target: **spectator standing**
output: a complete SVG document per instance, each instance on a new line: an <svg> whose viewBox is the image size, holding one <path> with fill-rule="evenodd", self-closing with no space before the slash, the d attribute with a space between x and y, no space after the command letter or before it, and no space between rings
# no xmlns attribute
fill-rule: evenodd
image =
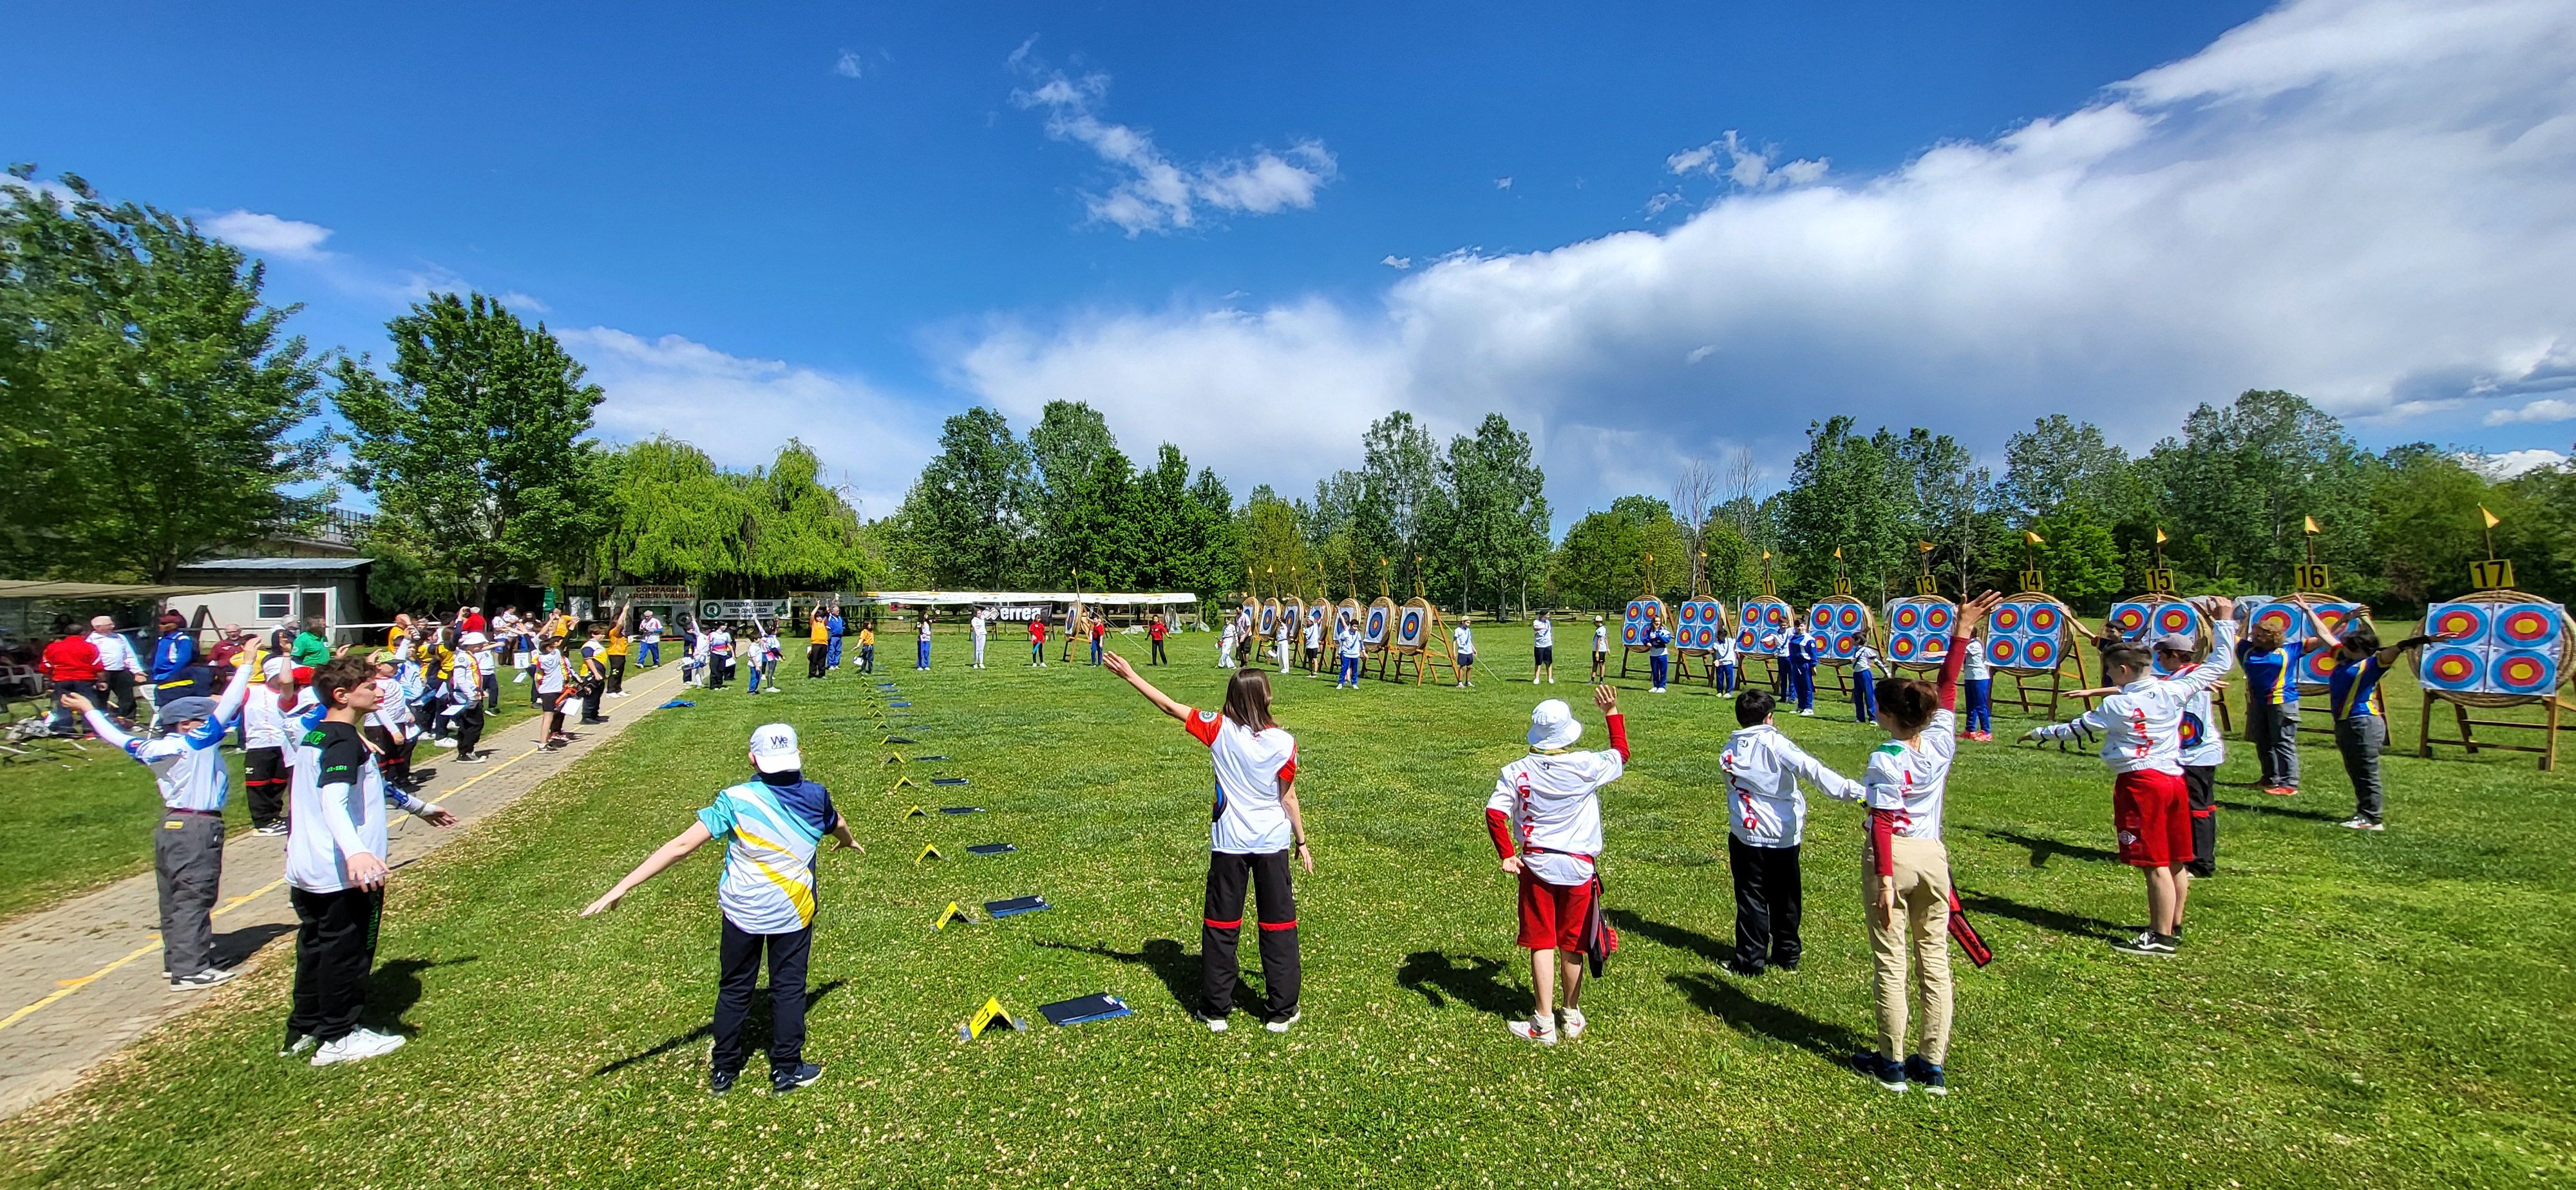
<svg viewBox="0 0 2576 1190"><path fill-rule="evenodd" d="M187 630L185 617L174 611L166 611L159 618L159 634L155 640L150 672L156 706L161 699L185 697L201 693L207 672L200 664L195 634Z"/></svg>
<svg viewBox="0 0 2576 1190"><path fill-rule="evenodd" d="M99 652L79 627L66 620L60 625L60 638L42 650L37 668L51 683L56 705L49 729L56 735L79 734L78 718L82 714L73 708L72 701L91 702L97 698L100 663Z"/></svg>
<svg viewBox="0 0 2576 1190"><path fill-rule="evenodd" d="M1553 669L1554 624L1550 615L1543 608L1532 621L1534 670L1531 684L1554 684Z"/></svg>
<svg viewBox="0 0 2576 1190"><path fill-rule="evenodd" d="M129 725L133 722L137 681L147 674L130 640L116 631L112 617L102 615L91 619L88 639L99 654L102 687L116 717Z"/></svg>
<svg viewBox="0 0 2576 1190"><path fill-rule="evenodd" d="M332 650L326 635L328 628L324 618L316 616L304 622L294 640L292 650L297 663L304 666L319 667L332 659Z"/></svg>
<svg viewBox="0 0 2576 1190"><path fill-rule="evenodd" d="M647 609L643 614L639 623L639 663L646 668L658 667L660 663L660 650L663 624L658 615Z"/></svg>
<svg viewBox="0 0 2576 1190"><path fill-rule="evenodd" d="M285 818L289 790L290 726L299 690L291 657L269 657L259 666L259 687L247 694L242 711L245 772L245 795L254 833L271 836L288 834L289 828Z"/></svg>
<svg viewBox="0 0 2576 1190"><path fill-rule="evenodd" d="M1156 613L1148 629L1149 641L1149 664L1158 666L1167 664L1166 646L1165 641L1168 631L1166 619L1161 613Z"/></svg>

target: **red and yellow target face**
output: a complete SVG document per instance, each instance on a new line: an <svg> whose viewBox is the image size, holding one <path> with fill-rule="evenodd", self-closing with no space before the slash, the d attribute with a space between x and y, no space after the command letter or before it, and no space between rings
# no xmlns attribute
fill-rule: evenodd
<svg viewBox="0 0 2576 1190"><path fill-rule="evenodd" d="M2534 648L2554 640L2561 635L2562 627L2559 617L2542 608L2534 607L2516 607L2504 613L2500 618L2498 635L2504 645L2521 648Z"/></svg>
<svg viewBox="0 0 2576 1190"><path fill-rule="evenodd" d="M2198 629L2197 617L2189 607L2181 605L2166 605L2158 610L2156 618L2159 633L2191 634Z"/></svg>
<svg viewBox="0 0 2576 1190"><path fill-rule="evenodd" d="M1862 610L1858 605L1845 604L1836 611L1836 624L1847 631L1858 629L1864 616Z"/></svg>
<svg viewBox="0 0 2576 1190"><path fill-rule="evenodd" d="M2029 668L2048 668L2055 665L2058 654L2056 641L2051 638L2036 638L2028 641L2022 652L2023 656L2020 664Z"/></svg>
<svg viewBox="0 0 2576 1190"><path fill-rule="evenodd" d="M2185 749L2193 748L2201 741L2206 729L2197 715L2185 713L2181 719L2178 731L2180 746Z"/></svg>
<svg viewBox="0 0 2576 1190"><path fill-rule="evenodd" d="M1923 621L1922 608L1914 604L1907 603L1896 606L1890 617L1891 626L1898 632L1912 632Z"/></svg>
<svg viewBox="0 0 2576 1190"><path fill-rule="evenodd" d="M2132 636L2142 631L2147 621L2147 611L2143 606L2135 604L2119 604L2114 607L2106 623L2115 635Z"/></svg>
<svg viewBox="0 0 2576 1190"><path fill-rule="evenodd" d="M1788 609L1786 605L1781 603L1774 603L1764 608L1764 622L1775 628L1785 628L1788 622Z"/></svg>
<svg viewBox="0 0 2576 1190"><path fill-rule="evenodd" d="M2020 642L2010 637L1999 637L1990 643L1988 647L1989 660L1995 665L2008 667L2018 665L2023 651Z"/></svg>
<svg viewBox="0 0 2576 1190"><path fill-rule="evenodd" d="M2487 619L2483 610L2472 605L2454 605L2443 609L2434 617L2430 627L2433 633L2456 638L2463 643L2472 641L2486 630Z"/></svg>
<svg viewBox="0 0 2576 1190"><path fill-rule="evenodd" d="M1934 604L1924 609L1924 623L1929 630L1946 633L1950 628L1953 617L1952 609L1948 605Z"/></svg>
<svg viewBox="0 0 2576 1190"><path fill-rule="evenodd" d="M2011 633L2020 631L2024 616L2024 610L2018 605L2008 603L1998 605L1991 615L1991 628L1998 633Z"/></svg>
<svg viewBox="0 0 2576 1190"><path fill-rule="evenodd" d="M2434 689L2456 692L2470 691L2480 683L2485 669L2479 654L2469 649L2453 646L2443 646L2427 650L2423 660L2422 677L2425 685Z"/></svg>
<svg viewBox="0 0 2576 1190"><path fill-rule="evenodd" d="M2039 604L2031 607L2029 614L2029 625L2032 632L2053 634L2059 631L2060 611L2055 605Z"/></svg>
<svg viewBox="0 0 2576 1190"><path fill-rule="evenodd" d="M1889 639L1889 653L1892 659L1901 662L1912 660L1917 652L1915 637L1908 635L1895 635Z"/></svg>
<svg viewBox="0 0 2576 1190"><path fill-rule="evenodd" d="M2522 650L2511 650L2501 653L2494 665L2495 683L2501 692L2520 695L2542 695L2554 690L2557 686L2556 655Z"/></svg>
<svg viewBox="0 0 2576 1190"><path fill-rule="evenodd" d="M2339 633L2352 617L2352 609L2340 606L2324 606L2316 609L2314 615L2325 628Z"/></svg>
<svg viewBox="0 0 2576 1190"><path fill-rule="evenodd" d="M2267 628L2277 631L2285 638L2292 638L2302 635L2299 630L2301 616L2296 604L2273 603L2263 607L2255 613L2251 623L2257 628Z"/></svg>

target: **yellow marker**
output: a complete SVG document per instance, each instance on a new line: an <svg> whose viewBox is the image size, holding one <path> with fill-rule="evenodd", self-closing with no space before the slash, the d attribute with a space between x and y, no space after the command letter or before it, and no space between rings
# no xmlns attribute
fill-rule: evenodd
<svg viewBox="0 0 2576 1190"><path fill-rule="evenodd" d="M977 1038L996 1021L1008 1028L1018 1030L1021 1026L1007 1015L996 996L989 999L960 1030L961 1039L972 1040Z"/></svg>
<svg viewBox="0 0 2576 1190"><path fill-rule="evenodd" d="M2157 544L2162 544L2167 542L2169 538L2165 530L2160 525L2156 531L2156 535L2155 540Z"/></svg>
<svg viewBox="0 0 2576 1190"><path fill-rule="evenodd" d="M944 930L945 925L953 921L972 924L973 918L961 909L958 903L950 902L934 922L934 930Z"/></svg>
<svg viewBox="0 0 2576 1190"><path fill-rule="evenodd" d="M2044 543L2044 538L2034 531L2025 530L2025 534L2026 544L2035 545Z"/></svg>
<svg viewBox="0 0 2576 1190"><path fill-rule="evenodd" d="M944 855L939 852L934 845L926 844L913 863L917 866L925 860L934 859L944 859Z"/></svg>
<svg viewBox="0 0 2576 1190"><path fill-rule="evenodd" d="M882 762L885 765L895 765L908 763L907 759L899 751L887 755Z"/></svg>
<svg viewBox="0 0 2576 1190"><path fill-rule="evenodd" d="M905 814L906 819L927 817L927 811L919 805L912 805Z"/></svg>
<svg viewBox="0 0 2576 1190"><path fill-rule="evenodd" d="M903 776L887 790L890 793L906 787L918 787L918 783L914 782L907 776Z"/></svg>

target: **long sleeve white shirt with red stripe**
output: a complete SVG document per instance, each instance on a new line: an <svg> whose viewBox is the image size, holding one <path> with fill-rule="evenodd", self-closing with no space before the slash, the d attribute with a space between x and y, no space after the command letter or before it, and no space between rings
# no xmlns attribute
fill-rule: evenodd
<svg viewBox="0 0 2576 1190"><path fill-rule="evenodd" d="M1503 766L1486 811L1489 834L1501 858L1520 854L1526 871L1547 884L1568 887L1590 882L1603 842L1598 790L1623 775L1630 753L1622 716L1613 714L1607 720L1611 749L1600 751L1536 752Z"/></svg>
<svg viewBox="0 0 2576 1190"><path fill-rule="evenodd" d="M2034 738L2090 742L2099 737L2101 759L2116 773L2149 770L2180 775L2182 770L2182 723L2186 710L2228 672L2227 663L2187 666L2164 678L2148 673L2107 696L2094 709L2071 720L2035 729ZM2231 619L2218 622L2213 657L2232 657L2235 627Z"/></svg>

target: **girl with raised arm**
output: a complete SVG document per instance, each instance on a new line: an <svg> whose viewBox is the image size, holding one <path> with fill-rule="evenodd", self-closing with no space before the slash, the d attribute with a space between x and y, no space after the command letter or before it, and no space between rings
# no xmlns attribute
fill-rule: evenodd
<svg viewBox="0 0 2576 1190"><path fill-rule="evenodd" d="M1140 676L1123 656L1109 651L1103 664L1210 749L1215 778L1215 800L1211 813L1211 856L1205 891L1201 1018L1211 1031L1225 1032L1238 980L1237 952L1247 878L1255 895L1267 997L1267 1029L1283 1034L1299 1019L1300 955L1290 867L1291 850L1308 875L1314 868L1294 785L1297 772L1295 738L1271 719L1268 675L1249 666L1232 674L1220 713L1192 709L1170 698Z"/></svg>

